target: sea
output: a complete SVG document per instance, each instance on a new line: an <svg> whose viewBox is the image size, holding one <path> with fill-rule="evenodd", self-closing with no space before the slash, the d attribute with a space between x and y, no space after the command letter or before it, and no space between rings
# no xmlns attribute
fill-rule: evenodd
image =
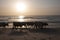
<svg viewBox="0 0 60 40"><path fill-rule="evenodd" d="M46 22L48 23L48 26L45 26L45 28L60 28L60 15L38 15L36 16L0 16L0 22L16 22L14 21L18 22L16 21L21 22L26 22L27 21L28 22L33 21L31 22L35 21Z"/></svg>

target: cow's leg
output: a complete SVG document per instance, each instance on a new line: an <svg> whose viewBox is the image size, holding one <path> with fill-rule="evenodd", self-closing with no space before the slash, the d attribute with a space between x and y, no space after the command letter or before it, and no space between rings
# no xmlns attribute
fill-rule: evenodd
<svg viewBox="0 0 60 40"><path fill-rule="evenodd" d="M28 25L27 24L23 25L27 28L29 27L27 27Z"/></svg>
<svg viewBox="0 0 60 40"><path fill-rule="evenodd" d="M41 25L41 29L43 29L43 25Z"/></svg>
<svg viewBox="0 0 60 40"><path fill-rule="evenodd" d="M16 27L17 26L13 26L12 30L10 31L14 32Z"/></svg>
<svg viewBox="0 0 60 40"><path fill-rule="evenodd" d="M2 30L2 32L5 32L6 31L5 26L6 25L1 26L3 27Z"/></svg>
<svg viewBox="0 0 60 40"><path fill-rule="evenodd" d="M37 25L35 25L35 29L37 29Z"/></svg>

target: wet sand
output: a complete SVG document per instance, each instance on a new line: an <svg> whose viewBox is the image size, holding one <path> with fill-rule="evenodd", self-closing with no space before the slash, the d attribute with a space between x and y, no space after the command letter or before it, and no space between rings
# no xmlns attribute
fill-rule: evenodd
<svg viewBox="0 0 60 40"><path fill-rule="evenodd" d="M60 28L46 28L38 30L30 29L32 30L25 30L18 32L13 32L11 29L7 28L9 29L4 29L3 33L1 30L0 33L0 40L60 40Z"/></svg>

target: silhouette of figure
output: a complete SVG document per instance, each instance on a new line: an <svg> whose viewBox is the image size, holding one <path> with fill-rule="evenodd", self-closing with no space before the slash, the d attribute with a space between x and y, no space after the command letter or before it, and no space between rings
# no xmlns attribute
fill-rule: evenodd
<svg viewBox="0 0 60 40"><path fill-rule="evenodd" d="M47 26L48 24L49 23L41 22L35 22L35 28L37 29L41 29L39 28L43 29L43 26Z"/></svg>
<svg viewBox="0 0 60 40"><path fill-rule="evenodd" d="M1 26L5 28L5 26L8 26L8 22L0 22L0 28Z"/></svg>

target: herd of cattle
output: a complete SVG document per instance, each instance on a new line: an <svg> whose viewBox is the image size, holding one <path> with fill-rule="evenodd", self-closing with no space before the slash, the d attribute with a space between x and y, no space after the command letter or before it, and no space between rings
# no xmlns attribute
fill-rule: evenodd
<svg viewBox="0 0 60 40"><path fill-rule="evenodd" d="M48 23L44 22L13 22L13 28L15 28L19 26L22 27L24 25L25 26L29 25L28 26L30 25L31 26L35 25L34 29L35 27L36 29L39 28L43 28L43 27L48 25ZM4 27L5 28L6 26L10 26L8 24L10 23L7 22L0 22L0 27Z"/></svg>

